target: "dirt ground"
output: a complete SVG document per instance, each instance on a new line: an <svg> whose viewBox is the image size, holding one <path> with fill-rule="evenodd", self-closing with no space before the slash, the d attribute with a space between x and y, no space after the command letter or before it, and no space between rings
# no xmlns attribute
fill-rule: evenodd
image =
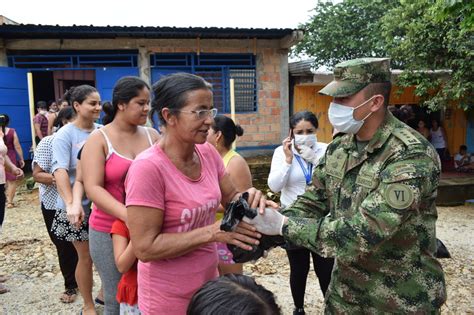
<svg viewBox="0 0 474 315"><path fill-rule="evenodd" d="M3 230L0 234L0 274L6 274L11 277L6 283L11 292L0 295L0 314L78 314L81 306L81 298L71 304L63 304L58 300L63 288L62 280L53 246L49 239L42 217L38 201L37 190L30 192L22 189L17 196L17 208L7 209ZM460 206L458 207L439 207L438 236L445 243L453 258L440 260L446 273L448 296L448 300L442 310L442 314L474 314L474 206ZM284 314L292 314L292 300L288 282L289 270L287 259L284 250L274 249L266 259L259 260L256 264L246 264L244 270L246 274L253 276L256 280L274 293ZM307 314L321 314L323 309L323 298L313 271L311 271L308 280L305 303ZM100 279L95 275L94 293L100 288Z"/></svg>

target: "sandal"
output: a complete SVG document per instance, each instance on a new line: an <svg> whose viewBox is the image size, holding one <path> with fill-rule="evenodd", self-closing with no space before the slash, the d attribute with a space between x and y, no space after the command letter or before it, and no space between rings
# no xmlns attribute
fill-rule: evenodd
<svg viewBox="0 0 474 315"><path fill-rule="evenodd" d="M0 275L0 283L6 282L9 278L7 277L9 276L4 275Z"/></svg>
<svg viewBox="0 0 474 315"><path fill-rule="evenodd" d="M77 288L73 288L75 289L68 289L61 295L60 300L63 303L72 303L76 300L77 296Z"/></svg>
<svg viewBox="0 0 474 315"><path fill-rule="evenodd" d="M12 202L8 202L7 204L7 208L14 208L15 206L16 205Z"/></svg>
<svg viewBox="0 0 474 315"><path fill-rule="evenodd" d="M96 304L103 305L105 304L103 300L102 300L98 297L96 297L94 301L95 301Z"/></svg>

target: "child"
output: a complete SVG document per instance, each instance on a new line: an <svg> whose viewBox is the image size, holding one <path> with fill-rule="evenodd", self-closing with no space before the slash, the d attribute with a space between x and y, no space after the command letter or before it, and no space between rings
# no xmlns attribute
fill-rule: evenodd
<svg viewBox="0 0 474 315"><path fill-rule="evenodd" d="M118 285L116 298L120 305L120 315L136 315L140 314L138 307L138 296L137 292L138 288L137 283L137 259L133 251L128 228L123 221L117 219L113 224L111 231L115 261L118 271L122 273L122 277Z"/></svg>

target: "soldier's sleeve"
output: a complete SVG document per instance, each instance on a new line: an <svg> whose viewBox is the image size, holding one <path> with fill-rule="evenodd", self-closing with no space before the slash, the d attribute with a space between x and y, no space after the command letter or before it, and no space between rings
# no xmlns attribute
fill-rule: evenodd
<svg viewBox="0 0 474 315"><path fill-rule="evenodd" d="M432 200L436 197L436 191L439 178L439 168L428 155L418 154L390 164L381 172L379 185L371 192L360 205L357 213L351 217L342 217L335 219L329 216L319 219L289 218L288 224L284 229L284 236L294 244L303 246L324 256L337 256L339 260L349 262L374 251L386 241L391 238L410 217L417 214L421 202Z"/></svg>
<svg viewBox="0 0 474 315"><path fill-rule="evenodd" d="M289 217L315 218L319 218L327 214L329 209L327 196L325 186L325 157L323 156L320 160L313 173L312 180L312 184L308 186L304 194L297 197L296 201L281 211L283 214Z"/></svg>

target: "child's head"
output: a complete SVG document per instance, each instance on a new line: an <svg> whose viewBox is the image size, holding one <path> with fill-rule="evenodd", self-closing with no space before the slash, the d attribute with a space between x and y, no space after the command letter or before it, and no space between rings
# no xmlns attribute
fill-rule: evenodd
<svg viewBox="0 0 474 315"><path fill-rule="evenodd" d="M467 146L465 145L461 145L459 150L460 154L464 155L465 154L467 153Z"/></svg>
<svg viewBox="0 0 474 315"><path fill-rule="evenodd" d="M193 295L187 310L187 315L216 315L221 314L234 315L280 315L281 311L275 300L273 293L258 284L251 278L247 276L236 274L228 274L208 282Z"/></svg>

